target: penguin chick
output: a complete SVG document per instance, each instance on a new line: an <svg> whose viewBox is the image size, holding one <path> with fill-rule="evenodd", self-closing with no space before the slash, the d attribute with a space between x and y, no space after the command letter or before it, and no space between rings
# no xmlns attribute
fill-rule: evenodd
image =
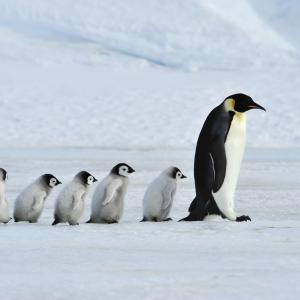
<svg viewBox="0 0 300 300"><path fill-rule="evenodd" d="M12 219L9 214L9 210L8 205L6 198L5 192L5 188L7 177L7 173L5 169L0 168L0 223L7 223Z"/></svg>
<svg viewBox="0 0 300 300"><path fill-rule="evenodd" d="M27 221L31 223L36 223L41 215L43 210L45 201L53 188L61 183L56 177L50 174L44 174L22 191L20 195L16 199L14 210L14 218L15 222L23 221Z"/></svg>
<svg viewBox="0 0 300 300"><path fill-rule="evenodd" d="M55 204L54 221L52 224L53 225L66 222L72 225L79 225L78 222L84 211L84 204L85 198L89 188L97 179L89 173L85 171L82 171L77 174L69 184L62 189L58 196Z"/></svg>
<svg viewBox="0 0 300 300"><path fill-rule="evenodd" d="M99 183L94 193L92 200L91 216L89 221L86 223L118 223L122 216L124 207L124 200L129 182L128 175L136 171L131 167L124 163L120 163L113 167L109 174Z"/></svg>
<svg viewBox="0 0 300 300"><path fill-rule="evenodd" d="M143 201L143 221L152 221L156 222L167 221L173 220L169 216L172 206L176 192L177 186L178 181L187 177L176 167L169 167L160 174L149 186L145 193Z"/></svg>

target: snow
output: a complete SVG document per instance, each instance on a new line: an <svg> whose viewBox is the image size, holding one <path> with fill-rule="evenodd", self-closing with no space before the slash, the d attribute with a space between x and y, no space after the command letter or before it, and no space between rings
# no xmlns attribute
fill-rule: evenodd
<svg viewBox="0 0 300 300"><path fill-rule="evenodd" d="M299 34L292 29L299 27L293 12L300 8L296 0L287 5L275 0L273 4L259 6L256 1L194 1L140 1L75 1L26 1L0 1L0 58L1 66L0 79L1 119L0 130L7 133L0 138L3 147L85 147L96 146L110 148L158 148L162 147L183 148L194 147L198 133L208 112L230 94L237 92L245 92L267 108L268 114L253 112L249 115L249 145L257 147L288 147L300 145L298 88L299 84Z"/></svg>
<svg viewBox="0 0 300 300"><path fill-rule="evenodd" d="M113 163L121 158L133 165L137 171L132 177L126 201L124 218L120 224L107 225L99 224L83 224L88 218L92 190L87 200L85 212L79 227L65 225L51 226L55 198L61 187L56 189L47 201L45 210L38 224L12 223L0 226L2 259L0 264L1 268L0 290L6 299L63 299L93 299L97 298L114 299L187 299L297 299L300 291L298 283L300 276L299 252L300 248L299 233L300 226L299 215L300 208L299 199L300 158L298 150L288 150L248 149L237 193L237 211L251 216L253 222L239 224L215 218L204 222L182 223L175 222L187 214L188 205L194 195L192 175L192 164L193 150L159 150L143 151L87 149L60 149L0 151L1 156L6 163L5 167L9 170L8 197L11 206L19 190L46 169L54 174L65 183L80 169L86 169L102 179ZM147 185L164 168L175 163L187 174L189 179L179 185L172 213L174 221L166 223L138 223L142 216L142 197Z"/></svg>
<svg viewBox="0 0 300 300"><path fill-rule="evenodd" d="M97 298L148 299L298 299L300 270L299 260L300 132L299 70L300 66L299 1L265 0L163 0L142 1L138 0L51 0L0 0L0 121L1 142L0 147L1 167L7 169L9 178L7 192L10 208L19 192L42 173L50 172L66 183L80 170L86 169L101 180L115 163L125 161L138 171L132 176L123 221L119 224L107 226L82 223L89 218L90 192L81 226L76 227L62 225L51 227L54 202L60 188L53 191L39 224L16 224L0 225L2 259L0 263L0 292L5 299L93 299ZM193 176L193 154L198 135L207 114L227 96L237 92L245 92L266 108L268 112L252 111L248 113L247 150L237 191L237 211L251 216L254 222L238 224L216 218L204 222L180 223L175 222L186 215L188 206L194 195ZM161 224L140 223L142 198L148 184L164 169L171 165L179 167L190 178L178 187L177 198L172 214L175 221Z"/></svg>

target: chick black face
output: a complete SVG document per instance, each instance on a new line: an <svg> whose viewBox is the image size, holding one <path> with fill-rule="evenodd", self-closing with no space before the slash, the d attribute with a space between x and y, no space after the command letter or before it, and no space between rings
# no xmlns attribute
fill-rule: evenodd
<svg viewBox="0 0 300 300"><path fill-rule="evenodd" d="M41 176L41 179L44 184L49 187L52 188L62 183L53 175L51 174L45 174Z"/></svg>
<svg viewBox="0 0 300 300"><path fill-rule="evenodd" d="M113 167L113 168L110 173L121 176L126 177L130 174L136 171L126 163L120 163Z"/></svg>
<svg viewBox="0 0 300 300"><path fill-rule="evenodd" d="M177 180L187 178L177 167L174 167L172 168L171 177Z"/></svg>
<svg viewBox="0 0 300 300"><path fill-rule="evenodd" d="M249 110L254 109L260 109L266 111L266 109L260 105L254 102L254 101L250 96L240 93L229 96L225 99L225 103L226 102L229 109L230 110L241 113L243 113Z"/></svg>
<svg viewBox="0 0 300 300"><path fill-rule="evenodd" d="M90 185L98 180L92 175L88 172L86 171L82 171L78 173L75 177L77 179L83 184L86 185Z"/></svg>
<svg viewBox="0 0 300 300"><path fill-rule="evenodd" d="M0 180L2 181L6 181L7 179L7 171L5 169L1 168L0 169Z"/></svg>

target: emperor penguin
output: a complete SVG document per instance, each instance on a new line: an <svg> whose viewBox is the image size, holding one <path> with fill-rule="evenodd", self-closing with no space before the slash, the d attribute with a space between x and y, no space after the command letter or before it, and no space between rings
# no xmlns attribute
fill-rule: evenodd
<svg viewBox="0 0 300 300"><path fill-rule="evenodd" d="M99 183L93 195L91 207L91 213L90 220L86 223L118 223L121 218L123 214L124 204L124 200L127 190L129 182L128 176L135 171L132 167L125 163L120 163L113 167L109 174Z"/></svg>
<svg viewBox="0 0 300 300"><path fill-rule="evenodd" d="M69 184L65 186L59 194L56 200L55 206L54 219L53 225L66 222L70 225L79 225L78 222L84 211L85 198L90 186L98 180L89 173L85 171L82 171L77 174Z"/></svg>
<svg viewBox="0 0 300 300"><path fill-rule="evenodd" d="M173 220L169 216L173 203L177 188L177 184L179 180L186 178L186 176L176 167L170 167L165 170L150 184L145 193L143 200L143 221L151 221L156 222L169 221Z"/></svg>
<svg viewBox="0 0 300 300"><path fill-rule="evenodd" d="M14 218L15 222L26 221L32 223L36 223L41 215L44 207L45 202L50 193L53 188L61 183L56 177L51 174L44 174L22 191L15 201L14 214Z"/></svg>
<svg viewBox="0 0 300 300"><path fill-rule="evenodd" d="M7 171L2 168L0 168L0 223L4 223L5 224L9 222L12 219L9 214L9 209L8 204L6 198L5 188L7 177Z"/></svg>
<svg viewBox="0 0 300 300"><path fill-rule="evenodd" d="M239 175L240 168L244 153L246 134L246 112L253 109L260 109L266 111L263 107L253 101L251 97L242 93L238 93L228 97L208 115L199 136L196 148L194 164L194 173L196 196L189 208L190 215L180 221L200 221L204 220L206 216L216 214L235 222L251 221L250 217L245 215L238 216L234 207L234 197Z"/></svg>

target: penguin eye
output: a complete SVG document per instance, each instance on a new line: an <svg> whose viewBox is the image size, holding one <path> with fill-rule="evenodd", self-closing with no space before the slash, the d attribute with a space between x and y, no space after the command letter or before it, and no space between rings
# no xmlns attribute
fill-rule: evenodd
<svg viewBox="0 0 300 300"><path fill-rule="evenodd" d="M51 186L56 184L56 179L52 178L50 181L50 184Z"/></svg>

